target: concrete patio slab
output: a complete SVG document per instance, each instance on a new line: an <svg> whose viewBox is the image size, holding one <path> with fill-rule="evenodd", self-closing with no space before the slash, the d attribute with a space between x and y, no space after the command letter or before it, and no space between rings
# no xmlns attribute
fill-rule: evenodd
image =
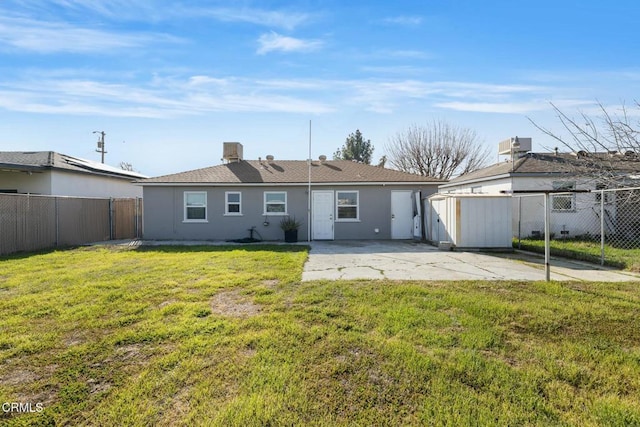
<svg viewBox="0 0 640 427"><path fill-rule="evenodd" d="M315 241L310 243L311 248L308 261L305 263L302 281L321 280L385 279L400 280L545 280L544 259L537 255L520 252L509 253L473 252L445 252L427 244L407 241ZM551 259L551 280L606 281L616 282L640 280L640 275L586 263L556 258Z"/></svg>

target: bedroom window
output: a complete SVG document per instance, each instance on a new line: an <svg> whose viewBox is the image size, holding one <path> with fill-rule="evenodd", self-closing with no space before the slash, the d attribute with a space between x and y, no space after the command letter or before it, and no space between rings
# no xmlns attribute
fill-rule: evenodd
<svg viewBox="0 0 640 427"><path fill-rule="evenodd" d="M264 215L287 215L287 192L264 192Z"/></svg>
<svg viewBox="0 0 640 427"><path fill-rule="evenodd" d="M341 220L350 221L348 220L357 221L359 218L359 195L358 191L336 191L337 207L337 212L336 219Z"/></svg>
<svg viewBox="0 0 640 427"><path fill-rule="evenodd" d="M555 211L574 211L574 202L575 198L574 194L564 194L560 195L552 195L552 209ZM575 182L554 181L552 184L555 191L570 191L575 190Z"/></svg>
<svg viewBox="0 0 640 427"><path fill-rule="evenodd" d="M241 202L241 192L225 192L225 215L242 215Z"/></svg>
<svg viewBox="0 0 640 427"><path fill-rule="evenodd" d="M184 222L207 222L207 192L184 192Z"/></svg>

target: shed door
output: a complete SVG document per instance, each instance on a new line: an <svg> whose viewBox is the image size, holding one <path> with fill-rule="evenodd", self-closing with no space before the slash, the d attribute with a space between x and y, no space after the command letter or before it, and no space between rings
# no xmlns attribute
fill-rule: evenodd
<svg viewBox="0 0 640 427"><path fill-rule="evenodd" d="M413 206L412 191L391 191L391 235L392 239L411 239L413 235L413 216L414 218Z"/></svg>
<svg viewBox="0 0 640 427"><path fill-rule="evenodd" d="M334 191L313 191L312 204L312 236L313 240L334 240Z"/></svg>

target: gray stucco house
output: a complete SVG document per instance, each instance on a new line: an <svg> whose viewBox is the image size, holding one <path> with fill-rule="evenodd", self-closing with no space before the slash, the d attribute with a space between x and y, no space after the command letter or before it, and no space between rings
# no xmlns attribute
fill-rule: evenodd
<svg viewBox="0 0 640 427"><path fill-rule="evenodd" d="M310 233L311 240L358 239L409 239L420 236L420 200L436 192L441 180L349 161L327 161L324 156L316 161L275 160L271 155L265 160L241 160L242 146L237 143L225 143L225 163L211 167L141 180L145 205L144 214L144 238L155 240L167 239L226 240L247 238L252 227L263 240L283 240L284 235L279 225L282 217L294 217L302 223L298 233L299 240L307 240Z"/></svg>

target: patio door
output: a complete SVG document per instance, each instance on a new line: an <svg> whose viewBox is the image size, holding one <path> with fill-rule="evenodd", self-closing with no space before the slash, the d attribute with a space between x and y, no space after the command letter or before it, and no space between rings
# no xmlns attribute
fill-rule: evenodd
<svg viewBox="0 0 640 427"><path fill-rule="evenodd" d="M391 239L411 239L413 236L413 215L414 217L413 206L412 191L410 190L391 191Z"/></svg>
<svg viewBox="0 0 640 427"><path fill-rule="evenodd" d="M312 240L334 240L334 192L330 190L312 191Z"/></svg>

